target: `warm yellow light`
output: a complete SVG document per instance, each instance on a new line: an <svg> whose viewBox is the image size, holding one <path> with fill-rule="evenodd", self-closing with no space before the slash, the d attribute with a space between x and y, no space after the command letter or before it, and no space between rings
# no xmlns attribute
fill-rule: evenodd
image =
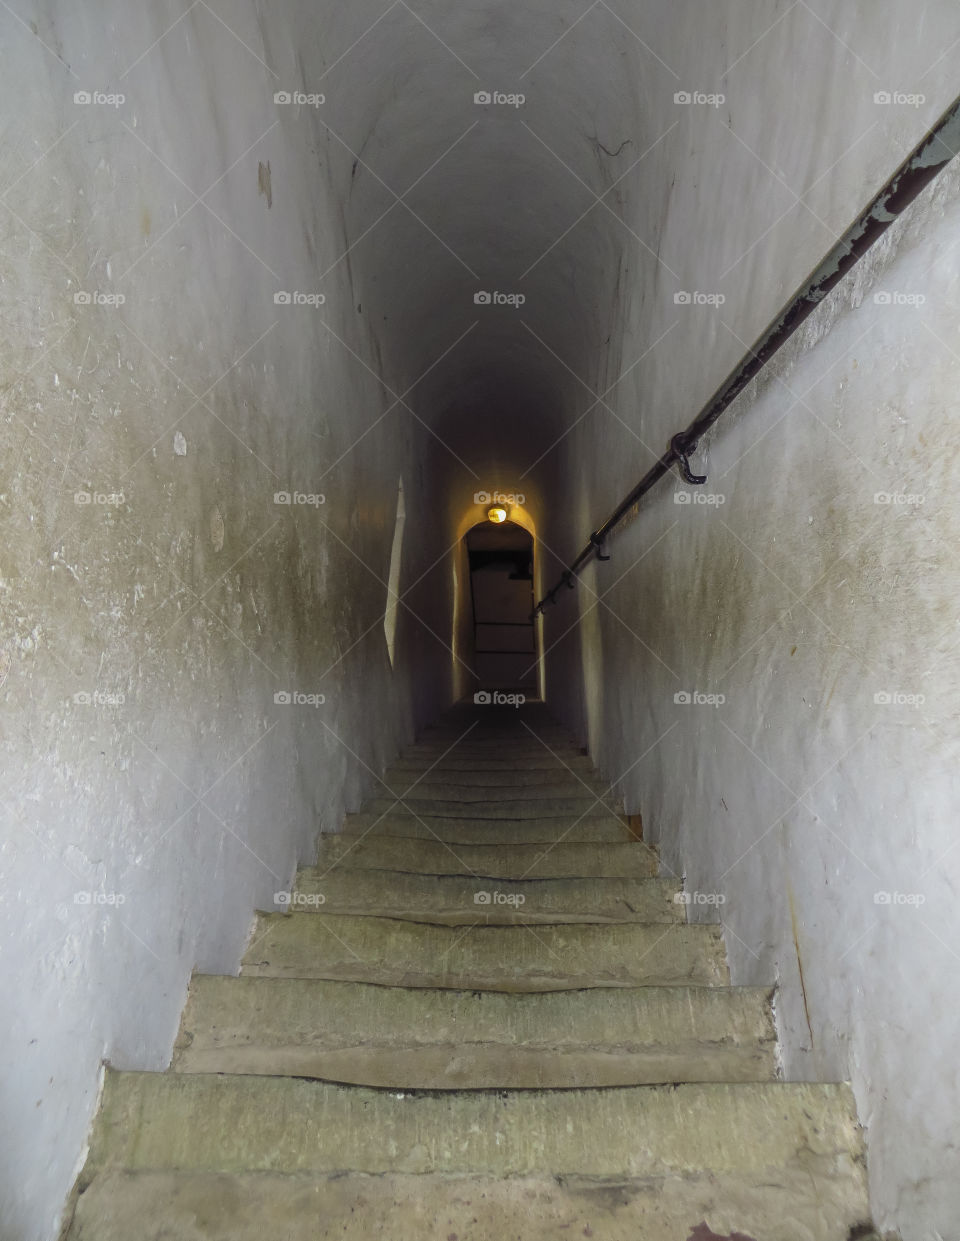
<svg viewBox="0 0 960 1241"><path fill-rule="evenodd" d="M489 520L495 524L499 524L506 521L508 516L506 508L494 506L488 509L487 515Z"/></svg>

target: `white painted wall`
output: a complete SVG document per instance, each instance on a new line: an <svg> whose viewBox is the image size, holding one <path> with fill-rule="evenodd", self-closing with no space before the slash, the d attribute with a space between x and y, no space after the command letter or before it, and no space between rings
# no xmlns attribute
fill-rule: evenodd
<svg viewBox="0 0 960 1241"><path fill-rule="evenodd" d="M16 3L1 16L3 383L0 584L0 701L2 705L2 972L0 1233L17 1241L48 1237L76 1171L96 1098L99 1062L157 1070L167 1064L191 970L235 971L257 906L270 909L299 862L314 858L318 829L337 830L404 739L446 701L450 657L400 608L396 671L389 669L382 620L399 476L415 485L425 435L397 408L351 452L351 446L393 400L379 382L370 326L355 304L347 262L318 278L348 247L345 200L350 167L310 109L274 105L274 90L310 89L302 67L329 59L308 4L285 5L266 22L253 4L72 4ZM423 507L408 505L404 566L410 582L441 549ZM274 303L275 291L325 292L324 309ZM275 705L276 691L326 695L324 707ZM122 106L74 104L74 91L125 93ZM324 506L274 504L275 491L325 494ZM76 292L124 294L122 306L77 305ZM119 503L75 505L76 492L123 495ZM76 904L78 892L123 897L123 904ZM81 694L111 696L101 704L74 701Z"/></svg>
<svg viewBox="0 0 960 1241"><path fill-rule="evenodd" d="M668 481L612 544L613 560L584 574L583 588L549 614L554 639L579 615L580 623L554 653L549 684L601 764L691 890L720 894L735 982L780 981L779 1015L788 1078L851 1078L867 1138L876 1222L914 1241L956 1237L960 1211L956 1119L960 1104L953 997L958 985L957 716L957 435L960 172L952 168L887 242L818 312L760 385L748 391L697 456L721 505L676 503L690 488ZM598 412L570 437L568 519L552 541L570 555L715 389L782 303L959 89L951 46L960 35L960 16L952 5L845 4L664 6L634 26L671 69L643 108L643 146L679 119L640 178L624 181L625 218L659 252L661 265L632 248L630 285L611 301L609 331L618 348L587 379L601 391L666 330L670 333L616 389L611 404L629 428ZM673 106L673 88L725 93L721 108ZM919 108L876 105L877 90L927 94ZM676 290L723 293L723 306L675 306ZM726 695L720 707L676 704L678 690ZM922 306L875 304L884 293L925 296ZM875 701L890 693L923 696L919 706ZM922 501L878 505L877 492L922 497ZM877 893L898 893L911 904L876 904ZM776 16L781 21L747 53Z"/></svg>

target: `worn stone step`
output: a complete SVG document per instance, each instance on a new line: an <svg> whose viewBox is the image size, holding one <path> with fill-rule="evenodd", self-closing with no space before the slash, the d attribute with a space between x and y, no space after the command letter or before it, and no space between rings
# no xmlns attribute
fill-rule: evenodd
<svg viewBox="0 0 960 1241"><path fill-rule="evenodd" d="M441 753L475 750L487 754L495 751L559 752L570 754L581 754L583 747L568 735L554 735L538 730L534 733L524 731L518 734L498 734L481 735L474 730L464 735L450 735L439 737L423 735L413 740L410 746L429 748L435 751L438 757Z"/></svg>
<svg viewBox="0 0 960 1241"><path fill-rule="evenodd" d="M454 753L474 751L489 754L496 752L552 752L570 754L580 754L583 748L569 735L551 734L538 730L534 733L525 731L511 734L496 733L484 735L473 730L466 734L438 736L434 735L422 735L409 744L413 747L429 748L438 755L448 752Z"/></svg>
<svg viewBox="0 0 960 1241"><path fill-rule="evenodd" d="M402 774L389 778L385 776L375 792L376 798L383 799L390 792L392 800L399 798L416 802L438 803L451 802L462 807L467 804L491 804L495 801L510 804L521 802L550 802L572 800L613 806L616 798L599 783L589 783L578 780L572 776L555 777L549 782L519 782L515 784L467 785L453 781L425 780L418 782Z"/></svg>
<svg viewBox="0 0 960 1241"><path fill-rule="evenodd" d="M317 980L197 975L192 980L172 1066L176 1071L287 1075L394 1088L572 1088L691 1081L758 1081L776 1078L775 1034L769 988L674 988L600 989L519 995L515 994L396 988Z"/></svg>
<svg viewBox="0 0 960 1241"><path fill-rule="evenodd" d="M258 913L251 942L242 962L246 976L320 978L397 986L516 992L547 991L613 986L688 985L720 986L729 982L721 926L702 924L639 924L451 927L407 922L402 920L293 912L289 914Z"/></svg>
<svg viewBox="0 0 960 1241"><path fill-rule="evenodd" d="M536 717L522 712L502 716L499 720L479 714L472 717L448 716L420 729L415 735L416 739L429 737L433 738L456 737L466 734L470 736L491 739L521 737L528 737L534 734L548 735L555 739L574 740L574 732L553 718L543 714Z"/></svg>
<svg viewBox="0 0 960 1241"><path fill-rule="evenodd" d="M403 750L405 754L414 751L428 753L438 759L441 755L462 754L472 754L493 757L499 754L513 755L518 754L536 755L553 753L564 756L575 756L581 754L582 748L570 739L541 737L526 733L521 736L500 736L476 739L472 734L440 740L415 740Z"/></svg>
<svg viewBox="0 0 960 1241"><path fill-rule="evenodd" d="M479 775L486 779L505 772L520 775L528 771L572 772L592 774L596 771L590 757L581 754L561 760L544 750L542 753L520 758L467 757L455 752L448 754L442 758L438 755L415 756L411 758L399 757L391 766L391 770L423 772L427 771L469 773L475 778Z"/></svg>
<svg viewBox="0 0 960 1241"><path fill-rule="evenodd" d="M408 839L371 833L363 837L341 834L321 837L316 870L317 881L334 867L393 870L427 874L462 874L504 879L606 877L642 878L655 876L660 863L655 847L639 842L619 843L501 844L488 845L462 844L451 846L432 838ZM306 876L311 868L299 872Z"/></svg>
<svg viewBox="0 0 960 1241"><path fill-rule="evenodd" d="M760 1241L879 1241L879 1234L868 1233L866 1191L860 1159L846 1151L805 1157L797 1150L786 1164L765 1171L695 1172L661 1178L509 1177L353 1173L346 1171L292 1175L272 1173L132 1172L112 1169L97 1176L78 1202L68 1241L289 1241L366 1241L379 1237L400 1241L550 1241L587 1237L597 1241L702 1241L756 1238Z"/></svg>
<svg viewBox="0 0 960 1241"><path fill-rule="evenodd" d="M623 842L634 839L628 827L619 817L608 810L597 809L588 815L525 819L487 819L475 817L445 818L432 815L409 815L398 809L386 815L366 812L345 815L344 834L363 834L369 832L391 836L434 839L451 843L500 844L554 842Z"/></svg>
<svg viewBox="0 0 960 1241"><path fill-rule="evenodd" d="M423 754L407 758L401 752L394 761L399 764L424 764L428 766L433 763L455 767L459 767L466 763L500 763L506 767L530 767L535 768L544 764L548 767L593 767L592 759L580 748L565 752L562 758L541 746L518 759L516 747L512 745L506 758L499 758L489 753L482 755L465 757L459 746L452 750L431 746L423 746Z"/></svg>
<svg viewBox="0 0 960 1241"><path fill-rule="evenodd" d="M293 892L279 892L274 900L277 909L390 918L445 925L591 923L665 923L686 921L686 906L676 900L683 884L660 878L528 879L503 882L467 876L428 876L395 871L333 870L321 875L312 867L298 874Z"/></svg>
<svg viewBox="0 0 960 1241"><path fill-rule="evenodd" d="M538 703L515 710L465 703L420 737L387 772L387 788L346 819L346 833L322 839L317 867L301 868L288 912L258 915L240 978L196 976L191 986L170 1074L108 1073L68 1241L333 1241L553 1241L563 1236L612 1241L845 1241L864 1234L868 1213L861 1138L847 1087L778 1083L770 991L730 987L721 927L686 923L677 883L653 877L657 854L636 840L588 758Z"/></svg>
<svg viewBox="0 0 960 1241"><path fill-rule="evenodd" d="M662 1177L701 1173L766 1175L798 1161L859 1161L863 1152L850 1089L846 1086L799 1083L720 1083L557 1091L469 1091L409 1093L267 1076L108 1071L83 1181L102 1169L169 1170L188 1168L197 1172L324 1172L347 1169L371 1173L525 1175L541 1173L593 1177Z"/></svg>
<svg viewBox="0 0 960 1241"><path fill-rule="evenodd" d="M462 799L452 800L431 799L419 796L419 789L400 801L396 797L376 796L364 802L364 812L375 815L389 814L397 808L415 815L459 819L466 817L491 820L521 820L565 817L572 822L579 818L608 818L617 811L599 799L585 792L568 796L554 797L541 796L534 799L520 799L492 796L479 800Z"/></svg>
<svg viewBox="0 0 960 1241"><path fill-rule="evenodd" d="M565 743L573 743L575 739L573 733L549 718L543 717L536 719L530 717L516 716L511 719L505 718L497 722L488 723L476 717L469 719L450 718L440 723L422 729L416 736L416 741L452 742L466 736L473 740L529 739L534 736Z"/></svg>
<svg viewBox="0 0 960 1241"><path fill-rule="evenodd" d="M428 746L440 750L453 746L469 745L502 747L514 744L576 749L579 744L574 736L568 732L538 725L527 728L483 730L476 727L456 727L442 731L424 731L414 736L408 744Z"/></svg>
<svg viewBox="0 0 960 1241"><path fill-rule="evenodd" d="M405 791L413 785L418 789L444 786L484 797L483 789L510 790L510 796L527 796L527 791L541 787L572 788L600 796L609 795L610 789L592 769L571 771L557 766L527 769L512 768L490 771L485 764L479 771L439 766L431 768L427 765L406 769L394 763L381 777L385 784L393 790Z"/></svg>

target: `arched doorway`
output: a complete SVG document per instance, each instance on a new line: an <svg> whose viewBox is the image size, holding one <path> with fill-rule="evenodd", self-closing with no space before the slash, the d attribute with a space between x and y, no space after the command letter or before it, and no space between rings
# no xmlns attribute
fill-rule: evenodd
<svg viewBox="0 0 960 1241"><path fill-rule="evenodd" d="M497 524L491 521L481 522L470 529L464 538L469 572L469 595L472 612L473 662L479 689L525 690L532 695L537 692L538 680L536 630L532 615L534 603L533 538L523 526L508 520Z"/></svg>

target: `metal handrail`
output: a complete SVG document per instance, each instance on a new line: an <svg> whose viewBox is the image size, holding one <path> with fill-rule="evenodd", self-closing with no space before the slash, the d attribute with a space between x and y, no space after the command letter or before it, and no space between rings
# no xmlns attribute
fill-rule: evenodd
<svg viewBox="0 0 960 1241"><path fill-rule="evenodd" d="M922 191L960 152L960 97L931 128L795 294L789 300L731 374L727 377L692 422L672 437L667 450L592 534L574 561L561 574L556 583L535 606L532 616L536 617L564 586L574 590L576 574L592 559L609 560L603 549L608 535L651 488L677 464L685 481L694 485L706 483L706 476L693 474L688 461L700 438L714 425L742 391L784 345L819 304L891 226Z"/></svg>

